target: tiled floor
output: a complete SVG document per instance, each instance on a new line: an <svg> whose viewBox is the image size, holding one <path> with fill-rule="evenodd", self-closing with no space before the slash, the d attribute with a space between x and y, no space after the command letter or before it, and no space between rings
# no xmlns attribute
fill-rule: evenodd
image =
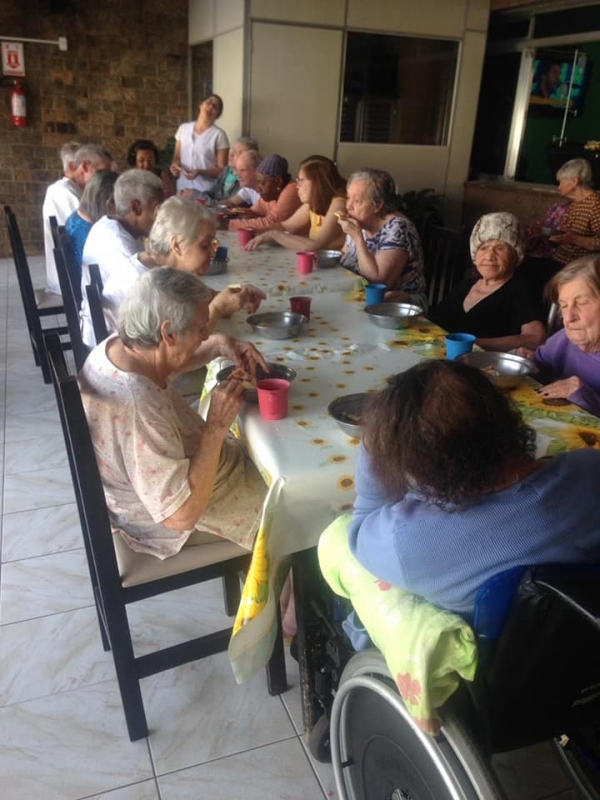
<svg viewBox="0 0 600 800"><path fill-rule="evenodd" d="M262 673L243 686L235 685L225 653L141 681L151 733L147 740L129 743L111 657L102 651L65 453L52 388L44 385L39 370L34 366L12 262L0 259L0 413L5 422L0 428L0 459L2 531L0 577L0 797L4 800L74 800L85 798L112 800L315 800L335 797L331 768L311 762L303 743L298 677L294 661L288 667L291 690L280 698L269 698ZM188 589L133 606L130 614L137 652L149 651L154 643L169 644L195 634L205 620L217 627L223 620L220 583ZM543 797L572 798L560 771L531 770L532 756L505 765L511 797L530 800ZM42 286L41 258L29 260Z"/></svg>

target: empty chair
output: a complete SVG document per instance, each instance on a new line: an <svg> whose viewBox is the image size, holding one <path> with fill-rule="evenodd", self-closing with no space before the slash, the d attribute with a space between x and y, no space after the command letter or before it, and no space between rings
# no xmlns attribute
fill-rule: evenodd
<svg viewBox="0 0 600 800"><path fill-rule="evenodd" d="M235 614L240 600L240 574L248 569L250 555L238 545L226 540L199 546L184 547L177 555L161 560L153 556L134 552L111 529L102 484L76 378L68 375L59 339L56 335L47 335L46 341L53 382L68 456L104 648L112 652L130 739L134 741L148 735L148 729L140 687L141 678L226 650L232 633L230 628L211 633L140 656L135 656L127 614L127 605L177 589L221 577L223 581L226 613Z"/></svg>
<svg viewBox="0 0 600 800"><path fill-rule="evenodd" d="M430 306L436 305L449 293L456 283L463 278L466 270L466 264L463 235L458 231L447 228L435 226L429 226L423 240L425 275L427 286L427 294Z"/></svg>
<svg viewBox="0 0 600 800"><path fill-rule="evenodd" d="M34 290L28 263L16 217L9 206L5 204L4 209L7 228L9 236L28 329L33 353L36 365L41 367L44 381L50 384L51 380L42 334L43 330L55 332L61 335L68 333L68 328L64 326L50 326L42 329L42 318L64 313L63 301L61 296L50 292L45 289ZM70 343L65 343L63 347L70 347Z"/></svg>

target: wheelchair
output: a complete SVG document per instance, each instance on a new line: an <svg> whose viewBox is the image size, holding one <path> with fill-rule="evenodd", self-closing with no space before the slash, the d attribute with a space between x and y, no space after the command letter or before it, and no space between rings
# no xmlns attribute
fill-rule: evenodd
<svg viewBox="0 0 600 800"><path fill-rule="evenodd" d="M478 640L479 664L474 682L464 682L440 711L442 729L436 737L424 733L415 723L403 703L382 656L377 650L367 650L346 658L344 670L330 669L331 701L314 692L322 712L308 732L308 744L314 756L324 761L330 749L339 800L494 800L507 797L491 765L491 756L552 739L575 787L583 799L600 798L600 574L597 568L552 565L506 571L486 583L479 592L472 624ZM334 621L329 623L338 642L338 627Z"/></svg>

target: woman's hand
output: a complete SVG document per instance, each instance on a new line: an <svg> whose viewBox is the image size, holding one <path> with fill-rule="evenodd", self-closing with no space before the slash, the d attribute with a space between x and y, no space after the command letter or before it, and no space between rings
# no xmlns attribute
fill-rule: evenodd
<svg viewBox="0 0 600 800"><path fill-rule="evenodd" d="M257 249L260 245L272 240L273 238L272 233L269 231L266 232L254 237L244 248L247 251L251 251Z"/></svg>
<svg viewBox="0 0 600 800"><path fill-rule="evenodd" d="M253 376L256 376L257 366L261 366L265 373L269 371L265 360L262 355L252 343L225 336L219 336L219 355L235 362L236 366L240 367Z"/></svg>
<svg viewBox="0 0 600 800"><path fill-rule="evenodd" d="M197 177L201 175L203 171L199 169L192 170L184 168L181 169L185 178L189 180L193 180Z"/></svg>
<svg viewBox="0 0 600 800"><path fill-rule="evenodd" d="M572 377L553 382L536 390L537 393L544 397L551 398L568 398L579 389L580 389L583 383L577 376L572 376Z"/></svg>
<svg viewBox="0 0 600 800"><path fill-rule="evenodd" d="M170 164L169 170L172 175L178 178L182 170L180 164L174 162Z"/></svg>
<svg viewBox="0 0 600 800"><path fill-rule="evenodd" d="M534 361L535 355L535 351L527 348L521 347L508 351L512 354L526 358Z"/></svg>
<svg viewBox="0 0 600 800"><path fill-rule="evenodd" d="M256 287L250 284L246 284L240 287L232 286L227 287L216 295L211 302L211 306L216 309L220 317L228 317L240 310L244 310L250 313L254 313L259 307L261 303L266 297L265 293Z"/></svg>
<svg viewBox="0 0 600 800"><path fill-rule="evenodd" d="M243 389L242 383L234 379L222 383L216 386L211 393L210 404L207 416L207 424L226 433L229 429L237 416L243 403L242 393Z"/></svg>
<svg viewBox="0 0 600 800"><path fill-rule="evenodd" d="M345 234L356 240L358 237L362 238L362 233L361 228L358 222L352 218L349 217L345 218L338 218L338 224L342 229Z"/></svg>

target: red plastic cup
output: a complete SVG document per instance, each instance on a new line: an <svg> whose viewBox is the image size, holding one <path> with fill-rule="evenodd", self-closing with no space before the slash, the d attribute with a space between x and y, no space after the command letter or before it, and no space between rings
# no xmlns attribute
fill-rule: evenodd
<svg viewBox="0 0 600 800"><path fill-rule="evenodd" d="M287 417L288 411L288 398L290 382L284 379L270 378L258 381L257 386L259 410L262 418L266 420L278 420Z"/></svg>
<svg viewBox="0 0 600 800"><path fill-rule="evenodd" d="M293 313L299 313L305 316L310 321L311 300L311 296L297 296L290 298L290 308Z"/></svg>
<svg viewBox="0 0 600 800"><path fill-rule="evenodd" d="M255 233L253 229L247 228L242 228L238 230L238 241L240 246L243 247L247 245L251 240L254 236Z"/></svg>
<svg viewBox="0 0 600 800"><path fill-rule="evenodd" d="M297 269L300 274L308 274L312 272L317 258L316 254L310 251L297 252Z"/></svg>

